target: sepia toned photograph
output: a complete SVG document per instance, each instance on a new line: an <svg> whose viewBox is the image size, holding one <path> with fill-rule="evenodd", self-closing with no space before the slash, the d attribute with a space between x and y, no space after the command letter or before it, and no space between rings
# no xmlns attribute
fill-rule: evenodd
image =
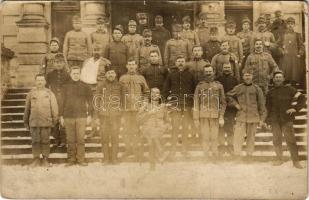
<svg viewBox="0 0 309 200"><path fill-rule="evenodd" d="M51 1L7 1L0 2L1 74L1 152L0 171L1 197L5 199L306 199L308 191L307 110L308 74L308 4L304 1L286 1L140 0L113 0L83 1L73 0Z"/></svg>

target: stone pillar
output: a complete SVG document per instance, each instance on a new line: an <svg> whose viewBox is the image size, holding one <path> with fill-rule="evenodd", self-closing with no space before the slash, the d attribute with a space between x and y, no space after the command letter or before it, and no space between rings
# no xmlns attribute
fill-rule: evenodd
<svg viewBox="0 0 309 200"><path fill-rule="evenodd" d="M200 12L206 13L207 17L207 22L209 27L218 27L220 37L221 36L223 36L225 32L224 33L225 18L224 1L202 1L200 5Z"/></svg>
<svg viewBox="0 0 309 200"><path fill-rule="evenodd" d="M49 25L45 17L45 3L24 3L22 6L22 16L20 21L16 22L18 29L18 33L17 37L18 43L18 59L19 65L16 77L18 81L18 86L29 86L33 85L34 81L34 77L39 71L42 59L43 56L47 53L48 47L48 27Z"/></svg>
<svg viewBox="0 0 309 200"><path fill-rule="evenodd" d="M101 17L106 18L108 15L106 10L107 6L107 3L103 1L98 2L96 1L80 1L80 7L81 17L83 25L83 31L89 34L95 31L96 29L96 22L97 18Z"/></svg>

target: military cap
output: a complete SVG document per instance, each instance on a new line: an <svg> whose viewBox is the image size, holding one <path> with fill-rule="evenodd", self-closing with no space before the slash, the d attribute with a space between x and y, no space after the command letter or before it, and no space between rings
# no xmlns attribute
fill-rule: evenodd
<svg viewBox="0 0 309 200"><path fill-rule="evenodd" d="M294 23L295 25L295 19L292 17L288 17L286 20L287 23L291 22L289 23Z"/></svg>
<svg viewBox="0 0 309 200"><path fill-rule="evenodd" d="M72 21L75 22L81 22L81 19L79 15L75 15L72 17Z"/></svg>
<svg viewBox="0 0 309 200"><path fill-rule="evenodd" d="M128 25L129 26L137 26L137 24L135 20L129 20Z"/></svg>
<svg viewBox="0 0 309 200"><path fill-rule="evenodd" d="M99 17L98 19L97 17L96 24L104 24L105 22L105 21L103 17Z"/></svg>
<svg viewBox="0 0 309 200"><path fill-rule="evenodd" d="M163 23L163 17L160 15L156 15L155 18L155 22L158 23Z"/></svg>
<svg viewBox="0 0 309 200"><path fill-rule="evenodd" d="M152 36L152 31L149 29L144 29L142 34L145 38L146 37Z"/></svg>
<svg viewBox="0 0 309 200"><path fill-rule="evenodd" d="M275 16L281 16L282 12L283 11L277 10L275 12Z"/></svg>
<svg viewBox="0 0 309 200"><path fill-rule="evenodd" d="M207 19L207 13L206 12L203 12L199 13L199 19Z"/></svg>
<svg viewBox="0 0 309 200"><path fill-rule="evenodd" d="M264 16L260 16L257 20L256 23L259 24L266 23L266 18Z"/></svg>
<svg viewBox="0 0 309 200"><path fill-rule="evenodd" d="M276 70L273 74L273 76L274 78L276 74L282 74L284 77L284 72L281 70Z"/></svg>
<svg viewBox="0 0 309 200"><path fill-rule="evenodd" d="M105 65L105 72L107 72L113 70L116 72L116 68L115 67L111 65L107 65L106 67Z"/></svg>
<svg viewBox="0 0 309 200"><path fill-rule="evenodd" d="M124 30L122 25L116 25L114 29L121 31L123 33Z"/></svg>
<svg viewBox="0 0 309 200"><path fill-rule="evenodd" d="M267 13L263 16L267 19L270 19L271 18L271 14Z"/></svg>
<svg viewBox="0 0 309 200"><path fill-rule="evenodd" d="M242 75L249 74L253 75L253 69L251 68L252 69L248 68L244 68L246 69L243 69L242 73L244 74Z"/></svg>
<svg viewBox="0 0 309 200"><path fill-rule="evenodd" d="M179 24L174 24L172 27L172 32L181 32L182 30L182 26Z"/></svg>
<svg viewBox="0 0 309 200"><path fill-rule="evenodd" d="M60 45L60 41L57 37L53 37L50 41L50 43L53 42L57 42L58 44L59 45Z"/></svg>
<svg viewBox="0 0 309 200"><path fill-rule="evenodd" d="M147 13L141 12L143 13L137 13L136 16L138 20L141 19L147 19Z"/></svg>
<svg viewBox="0 0 309 200"><path fill-rule="evenodd" d="M249 23L250 25L251 21L248 17L246 17L242 19L242 24L247 23Z"/></svg>
<svg viewBox="0 0 309 200"><path fill-rule="evenodd" d="M231 20L228 20L225 25L226 28L235 28L236 26L236 25L235 21Z"/></svg>
<svg viewBox="0 0 309 200"><path fill-rule="evenodd" d="M176 58L176 60L179 59L185 59L186 57L182 54L178 54Z"/></svg>
<svg viewBox="0 0 309 200"><path fill-rule="evenodd" d="M191 23L191 19L190 16L184 16L182 19L183 23Z"/></svg>
<svg viewBox="0 0 309 200"><path fill-rule="evenodd" d="M213 35L217 35L218 33L218 28L216 27L211 27L210 30L210 34Z"/></svg>

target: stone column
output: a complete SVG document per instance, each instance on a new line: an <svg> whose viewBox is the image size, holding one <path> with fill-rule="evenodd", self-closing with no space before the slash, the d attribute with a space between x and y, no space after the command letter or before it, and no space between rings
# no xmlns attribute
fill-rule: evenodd
<svg viewBox="0 0 309 200"><path fill-rule="evenodd" d="M224 1L202 1L200 5L200 12L206 13L207 17L207 22L209 27L218 27L219 34L220 36L224 35L225 15L224 5Z"/></svg>
<svg viewBox="0 0 309 200"><path fill-rule="evenodd" d="M107 3L103 1L98 2L96 1L81 1L80 3L81 13L81 17L83 25L83 31L89 34L95 31L96 29L96 22L97 18L101 17L105 18L109 15L106 13Z"/></svg>
<svg viewBox="0 0 309 200"><path fill-rule="evenodd" d="M44 3L24 3L22 6L22 16L20 21L16 22L18 29L18 33L17 37L18 43L18 59L19 65L16 77L18 81L18 86L29 86L33 85L34 81L34 77L39 71L42 59L43 56L47 53L48 47L48 27L49 25L45 17L45 12L46 12Z"/></svg>

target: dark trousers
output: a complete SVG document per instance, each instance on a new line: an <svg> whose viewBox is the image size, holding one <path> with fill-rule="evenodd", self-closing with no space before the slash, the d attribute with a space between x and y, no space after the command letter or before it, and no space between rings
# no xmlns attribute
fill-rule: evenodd
<svg viewBox="0 0 309 200"><path fill-rule="evenodd" d="M282 137L284 136L289 152L290 152L292 161L294 161L294 162L299 160L298 153L298 147L297 149L295 134L294 136L293 122L272 122L273 142L276 154L278 157L282 157L283 153L282 148Z"/></svg>
<svg viewBox="0 0 309 200"><path fill-rule="evenodd" d="M66 142L66 136L64 127L61 126L59 122L52 128L52 135L55 139L55 144L65 144Z"/></svg>
<svg viewBox="0 0 309 200"><path fill-rule="evenodd" d="M68 157L68 161L71 162L84 162L85 156L85 140L84 138L85 134L86 122L86 118L65 118L64 121L66 129L67 142L68 146L67 151Z"/></svg>
<svg viewBox="0 0 309 200"><path fill-rule="evenodd" d="M234 131L235 119L235 115L228 115L224 116L224 125L223 127L219 127L219 151L222 152L224 151L225 144L227 141L227 148L228 152L232 152L233 150L233 143Z"/></svg>
<svg viewBox="0 0 309 200"><path fill-rule="evenodd" d="M105 161L113 161L117 160L118 149L119 141L120 121L120 116L101 116L100 119L100 129L101 135L102 151L104 158Z"/></svg>
<svg viewBox="0 0 309 200"><path fill-rule="evenodd" d="M51 128L49 127L31 127L30 130L31 135L32 139L32 153L34 158L39 158L41 153L44 157L48 157L50 152L50 141L49 137L51 132Z"/></svg>
<svg viewBox="0 0 309 200"><path fill-rule="evenodd" d="M176 151L177 146L177 142L178 143L182 144L182 149L183 151L187 151L189 147L189 143L188 141L190 132L189 129L189 125L191 126L191 130L194 127L193 122L191 111L172 111L170 115L172 119L172 151ZM181 139L179 139L179 134L181 135Z"/></svg>

